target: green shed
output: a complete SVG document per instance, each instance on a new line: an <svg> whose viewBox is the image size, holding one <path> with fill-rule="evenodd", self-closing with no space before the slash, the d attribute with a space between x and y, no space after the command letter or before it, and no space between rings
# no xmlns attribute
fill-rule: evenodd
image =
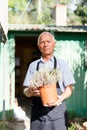
<svg viewBox="0 0 87 130"><path fill-rule="evenodd" d="M3 96L3 92L4 90L5 102L5 109L12 109L14 106L14 99L17 98L25 98L24 94L23 93L23 86L22 86L25 75L28 67L30 63L31 62L36 59L40 57L40 55L39 51L37 47L37 39L39 34L43 31L47 31L51 32L54 36L56 40L56 46L54 52L54 54L63 59L67 62L75 78L76 82L74 91L72 95L67 101L67 107L70 114L74 114L75 116L86 117L87 117L87 67L87 26L67 26L63 27L38 25L9 25L8 38L7 42L5 45L5 57L4 61L5 65L5 69L4 86L3 85L3 81L2 79L3 75L2 71L3 69L3 65L1 61L0 62L0 70L1 74L0 79L0 84L1 88L0 93L0 103L2 102ZM3 48L3 44L0 44L0 59L4 57L2 52ZM0 111L2 111L2 105L0 105Z"/></svg>

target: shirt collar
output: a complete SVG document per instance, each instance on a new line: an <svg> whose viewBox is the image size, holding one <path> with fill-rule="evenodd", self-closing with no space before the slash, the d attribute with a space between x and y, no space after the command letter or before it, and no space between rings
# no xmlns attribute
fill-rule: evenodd
<svg viewBox="0 0 87 130"><path fill-rule="evenodd" d="M54 62L54 56L53 56L47 61L51 61ZM43 62L44 64L44 61L41 55L40 62Z"/></svg>

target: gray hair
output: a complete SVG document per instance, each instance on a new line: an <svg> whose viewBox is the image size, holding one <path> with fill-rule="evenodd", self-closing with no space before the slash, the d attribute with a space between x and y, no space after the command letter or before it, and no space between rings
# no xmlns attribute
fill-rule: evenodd
<svg viewBox="0 0 87 130"><path fill-rule="evenodd" d="M49 32L45 31L46 32L43 32L39 35L37 43L39 46L41 36L45 34L46 34L52 37L53 42L55 42L55 39L53 35Z"/></svg>

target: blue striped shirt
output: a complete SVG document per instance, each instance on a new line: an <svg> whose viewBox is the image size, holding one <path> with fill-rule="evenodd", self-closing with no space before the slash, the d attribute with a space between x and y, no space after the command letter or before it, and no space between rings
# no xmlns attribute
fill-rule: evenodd
<svg viewBox="0 0 87 130"><path fill-rule="evenodd" d="M57 63L57 69L59 69L61 71L62 75L62 80L59 81L59 84L62 92L63 92L66 86L75 84L75 81L71 71L68 66L66 62L63 60L56 57ZM39 59L34 61L30 64L27 72L25 78L23 85L24 86L29 86L29 82L32 78L37 70L36 71L37 65L37 63L40 62L39 67L39 69L43 69L44 66L49 68L52 69L54 68L54 57L53 57L46 62L44 62L44 59L43 61L42 57Z"/></svg>

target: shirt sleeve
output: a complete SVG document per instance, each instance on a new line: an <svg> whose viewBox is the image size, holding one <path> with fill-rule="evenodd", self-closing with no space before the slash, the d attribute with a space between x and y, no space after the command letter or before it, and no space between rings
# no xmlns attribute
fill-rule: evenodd
<svg viewBox="0 0 87 130"><path fill-rule="evenodd" d="M61 60L60 63L59 67L62 73L62 81L59 81L59 84L62 92L64 92L66 86L70 85L74 85L75 84L75 80L73 75L69 67L65 61L63 60Z"/></svg>
<svg viewBox="0 0 87 130"><path fill-rule="evenodd" d="M65 87L69 85L71 85L75 84L75 80L71 71L69 67L66 62L64 62L63 67L63 83Z"/></svg>
<svg viewBox="0 0 87 130"><path fill-rule="evenodd" d="M32 64L31 63L27 71L23 84L23 86L25 86L29 87L29 83L32 78L34 74L34 65Z"/></svg>

